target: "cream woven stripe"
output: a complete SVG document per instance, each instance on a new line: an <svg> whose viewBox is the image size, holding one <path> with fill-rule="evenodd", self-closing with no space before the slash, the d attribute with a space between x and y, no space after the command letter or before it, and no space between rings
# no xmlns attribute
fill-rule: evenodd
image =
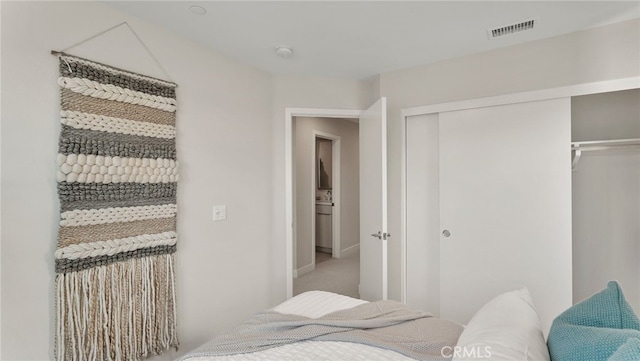
<svg viewBox="0 0 640 361"><path fill-rule="evenodd" d="M168 112L158 109L151 108L139 105L119 102L113 102L109 100L96 98L76 93L68 89L61 89L61 105L63 110L82 111L89 113L98 114L116 118L124 118L132 120L171 125L175 125L176 112Z"/></svg>
<svg viewBox="0 0 640 361"><path fill-rule="evenodd" d="M85 172L64 174L63 172L59 171L57 173L57 178L58 182L63 182L65 181L70 183L74 182L81 183L101 183L105 184L116 183L170 183L177 182L179 177L177 174L173 174L169 175L165 174L132 174L112 175L105 172L96 173L90 172ZM121 170L125 167L120 167L117 169Z"/></svg>
<svg viewBox="0 0 640 361"><path fill-rule="evenodd" d="M74 244L85 243L89 239L93 241L104 241L112 239L126 238L151 232L156 233L160 233L164 232L175 231L176 225L176 218L163 218L161 219L154 219L134 221L123 223L114 223L95 225L67 227L60 227L58 235L58 248L62 248Z"/></svg>
<svg viewBox="0 0 640 361"><path fill-rule="evenodd" d="M87 129L112 133L128 134L168 139L173 139L176 135L176 130L174 126L168 125L145 122L141 122L127 119L118 118L114 118L106 116L76 111L66 111L64 110L60 112L61 116L61 123L77 129Z"/></svg>
<svg viewBox="0 0 640 361"><path fill-rule="evenodd" d="M56 250L55 257L59 259L75 259L100 256L105 255L113 255L117 253L132 251L143 248L148 248L166 245L172 245L176 244L177 238L176 232L164 232L156 234L147 234L126 238L76 244L72 245Z"/></svg>
<svg viewBox="0 0 640 361"><path fill-rule="evenodd" d="M139 220L161 218L168 218L175 217L177 208L177 204L165 204L161 205L144 206L130 207L120 207L96 209L78 209L61 213L60 226L77 226L92 225L121 222L127 222Z"/></svg>
<svg viewBox="0 0 640 361"><path fill-rule="evenodd" d="M80 78L59 77L58 83L62 88L69 89L77 93L102 99L106 99L115 101L142 105L171 112L174 112L176 108L176 99L148 94L141 92L116 86L111 84L102 84L88 79Z"/></svg>
<svg viewBox="0 0 640 361"><path fill-rule="evenodd" d="M176 87L175 83L168 82L158 79L140 75L138 74L119 70L86 60L68 56L62 55L61 54L60 58L66 61L88 65L95 68L115 74L120 74L128 76L132 78L138 79L155 83L161 85L171 87Z"/></svg>
<svg viewBox="0 0 640 361"><path fill-rule="evenodd" d="M177 167L177 161L172 159L164 158L142 158L130 157L108 156L77 154L72 153L67 155L59 153L57 157L57 161L59 166L66 164L72 166L77 165L82 166L86 165L93 166L93 165L111 167L109 166L120 167L125 167L127 166L152 169L159 168L171 169Z"/></svg>
<svg viewBox="0 0 640 361"><path fill-rule="evenodd" d="M114 183L123 182L146 183L162 183L177 182L178 178L177 162L171 159L161 158L156 159L101 156L78 154L58 154L57 160L59 167L57 174L58 181L86 183Z"/></svg>

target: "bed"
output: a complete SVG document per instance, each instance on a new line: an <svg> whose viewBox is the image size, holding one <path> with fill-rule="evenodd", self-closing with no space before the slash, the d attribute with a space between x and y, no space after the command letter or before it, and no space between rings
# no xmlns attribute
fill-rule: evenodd
<svg viewBox="0 0 640 361"><path fill-rule="evenodd" d="M223 356L208 356L202 347L186 355L182 360L197 361L213 360L218 361L290 361L307 360L311 361L320 360L361 360L382 361L386 360L393 361L407 361L412 359L396 352L362 344L330 341L303 341L272 348L263 351L248 353ZM291 314L303 316L315 319L333 312L350 308L367 303L366 301L323 291L309 291L296 296L275 307L272 311L284 314Z"/></svg>
<svg viewBox="0 0 640 361"><path fill-rule="evenodd" d="M217 345L239 337L235 332L255 324L255 318L238 327L238 329L216 337L209 342L182 357L180 361L298 361L302 360L315 361L320 360L371 361L448 360L486 359L493 354L495 360L528 359L519 357L534 350L535 360L550 360L535 312L532 307L529 292L524 289L504 294L490 302L474 318L465 328L450 321L437 319L428 314L424 318L436 323L435 328L445 333L445 337L437 332L419 331L414 335L418 338L424 338L431 349L424 353L412 353L410 344L408 353L402 348L377 345L373 342L358 340L348 342L329 340L308 339L263 349L257 351L242 349L238 352L221 352ZM355 309L382 305L324 291L310 291L296 296L257 316L292 315L311 320L318 320ZM514 319L506 310L520 314L518 325L512 325ZM501 344L510 341L514 349L502 350ZM399 339L397 342L413 344L414 340ZM537 349L530 344L538 342ZM513 333L516 328L520 329L520 333ZM400 304L390 303L394 308ZM483 331L478 335L479 327ZM540 357L535 353L540 350Z"/></svg>
<svg viewBox="0 0 640 361"><path fill-rule="evenodd" d="M300 294L267 311L260 313L235 329L219 336L182 357L180 361L384 361L430 360L477 361L583 361L640 361L640 319L626 300L619 284L611 280L605 289L572 306L556 317L551 327L548 340L544 338L537 313L529 291L524 288L500 294L483 306L464 327L449 321L436 318L425 312L407 309L404 305L394 301L369 302L328 292L313 291Z"/></svg>

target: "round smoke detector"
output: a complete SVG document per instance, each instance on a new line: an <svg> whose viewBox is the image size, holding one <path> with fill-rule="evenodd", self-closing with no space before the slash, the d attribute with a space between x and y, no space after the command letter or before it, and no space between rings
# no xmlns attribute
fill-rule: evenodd
<svg viewBox="0 0 640 361"><path fill-rule="evenodd" d="M204 7L197 5L191 5L189 8L189 9L193 14L200 15L204 15L208 12L207 11Z"/></svg>
<svg viewBox="0 0 640 361"><path fill-rule="evenodd" d="M280 46L275 49L275 53L280 57L284 58L288 58L292 56L293 55L293 51L291 48L284 46Z"/></svg>

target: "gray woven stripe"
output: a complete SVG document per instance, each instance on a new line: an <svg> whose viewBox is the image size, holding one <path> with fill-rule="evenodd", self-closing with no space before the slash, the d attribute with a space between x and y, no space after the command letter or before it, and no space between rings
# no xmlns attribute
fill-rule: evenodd
<svg viewBox="0 0 640 361"><path fill-rule="evenodd" d="M144 234L154 234L172 231L176 231L176 217L168 218L152 219L128 222L112 223L95 225L60 227L58 235L58 248L66 247L73 244L102 241L132 237Z"/></svg>
<svg viewBox="0 0 640 361"><path fill-rule="evenodd" d="M134 158L159 158L176 159L176 155L175 140L131 135L110 133L98 131L81 129L76 129L66 125L62 125L59 143L59 152L66 155L71 154L78 154L127 157Z"/></svg>
<svg viewBox="0 0 640 361"><path fill-rule="evenodd" d="M168 125L175 125L175 112L170 112L146 106L114 101L87 96L72 91L68 89L61 89L61 106L62 110L73 111L77 111L94 114L137 121Z"/></svg>
<svg viewBox="0 0 640 361"><path fill-rule="evenodd" d="M176 249L176 245L172 245L170 246L162 246L140 249L132 251L124 252L109 256L108 255L78 259L74 260L66 259L56 259L55 265L56 273L64 273L75 272L90 268L112 264L116 262L125 261L134 258L140 258L159 255L175 253Z"/></svg>
<svg viewBox="0 0 640 361"><path fill-rule="evenodd" d="M60 59L60 74L64 77L69 77L84 78L104 84L112 84L121 87L149 94L172 98L176 98L175 91L175 87L164 86L155 83L132 77L122 74L118 74L95 68L91 66L74 62L72 59Z"/></svg>
<svg viewBox="0 0 640 361"><path fill-rule="evenodd" d="M145 206L153 205L176 204L176 195L169 197L165 197L142 199L130 199L106 201L88 201L84 200L70 201L61 201L61 212L77 209L97 209L113 207L122 207Z"/></svg>
<svg viewBox="0 0 640 361"><path fill-rule="evenodd" d="M108 184L96 183L76 183L60 182L58 185L58 192L61 203L70 202L87 202L86 206L77 208L94 208L95 202L113 202L126 201L127 206L131 204L131 201L142 198L171 198L176 196L177 183L112 183ZM67 208L63 204L62 208Z"/></svg>

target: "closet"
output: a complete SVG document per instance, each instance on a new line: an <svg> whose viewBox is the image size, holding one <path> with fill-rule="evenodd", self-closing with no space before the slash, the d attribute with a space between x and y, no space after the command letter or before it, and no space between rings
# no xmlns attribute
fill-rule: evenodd
<svg viewBox="0 0 640 361"><path fill-rule="evenodd" d="M544 326L550 325L551 318L545 315L557 314L571 304L571 177L569 145L570 141L570 98L554 99L449 111L407 118L407 195L407 263L407 305L436 313L443 318L466 324L479 308L496 295L526 285L534 298ZM413 270L414 265L421 265L425 270Z"/></svg>
<svg viewBox="0 0 640 361"><path fill-rule="evenodd" d="M573 301L578 302L603 288L607 281L615 279L622 285L626 297L636 312L640 312L640 89L621 91L572 97L572 138L573 160L572 183L573 239Z"/></svg>
<svg viewBox="0 0 640 361"><path fill-rule="evenodd" d="M479 308L497 294L525 286L531 291L544 330L548 331L553 319L573 303L603 288L609 278L621 281L631 303L637 307L640 294L640 156L636 141L640 136L640 102L638 96L639 81L635 79L621 85L620 93L610 85L579 86L438 105L404 109L403 218L405 267L404 300L409 306L425 309L441 317L466 323ZM627 138L623 143L583 143Z"/></svg>

